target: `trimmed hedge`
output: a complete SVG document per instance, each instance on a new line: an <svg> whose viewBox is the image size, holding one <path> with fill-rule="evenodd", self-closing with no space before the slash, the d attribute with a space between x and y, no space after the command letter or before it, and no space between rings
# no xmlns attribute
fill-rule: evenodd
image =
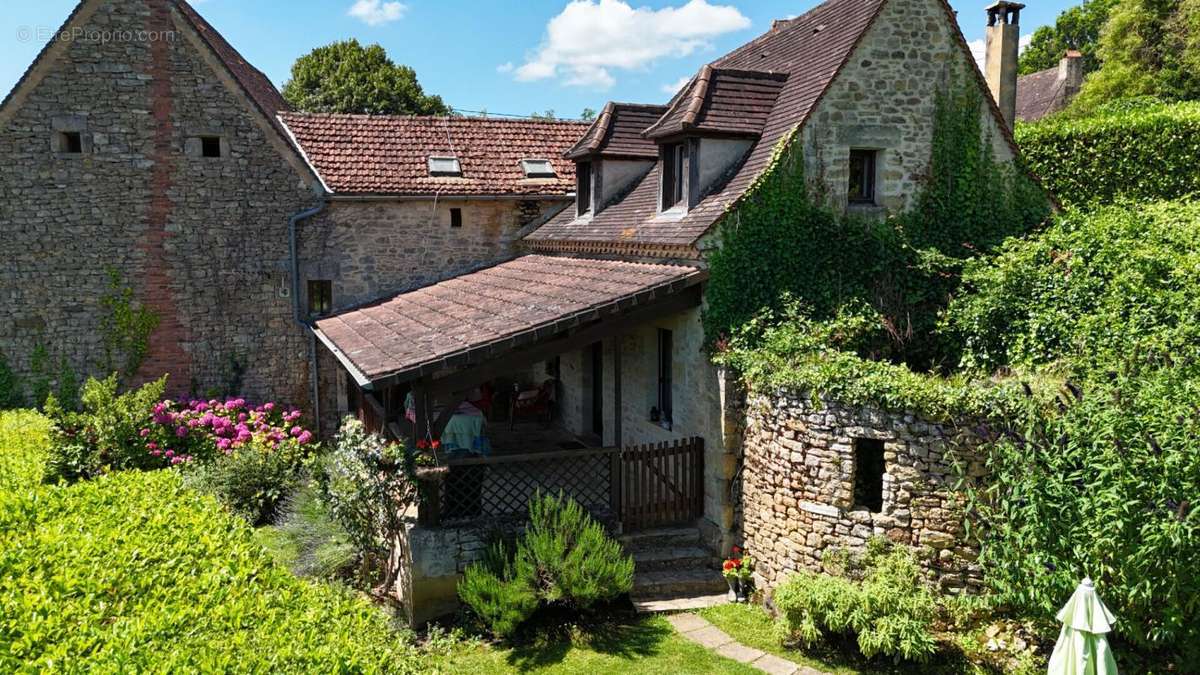
<svg viewBox="0 0 1200 675"><path fill-rule="evenodd" d="M263 672L403 672L415 669L413 649L370 602L337 587L297 579L275 563L253 538L251 529L212 498L184 488L175 471L119 472L71 486L35 485L48 425L31 413L0 413L0 616L0 671Z"/></svg>
<svg viewBox="0 0 1200 675"><path fill-rule="evenodd" d="M1200 153L1200 103L1165 104L1154 101L1136 100L1111 106L1088 118L1055 117L1033 124L1017 125L1016 139L1029 166L1065 206L1075 207L1124 201L1145 201L1177 199L1200 191L1200 166L1195 162Z"/></svg>

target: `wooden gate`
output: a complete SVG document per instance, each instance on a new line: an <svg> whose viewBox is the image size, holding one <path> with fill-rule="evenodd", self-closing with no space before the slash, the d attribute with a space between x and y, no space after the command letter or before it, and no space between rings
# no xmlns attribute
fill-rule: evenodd
<svg viewBox="0 0 1200 675"><path fill-rule="evenodd" d="M692 522L703 514L704 454L703 438L695 437L669 443L649 444L627 447L622 451L621 490L621 518L625 531Z"/></svg>

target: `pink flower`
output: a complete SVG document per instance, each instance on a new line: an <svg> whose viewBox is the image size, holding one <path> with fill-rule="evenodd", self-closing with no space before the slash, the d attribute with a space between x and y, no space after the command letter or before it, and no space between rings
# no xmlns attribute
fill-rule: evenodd
<svg viewBox="0 0 1200 675"><path fill-rule="evenodd" d="M297 441L302 445L310 443L314 437L310 431L305 430L297 437Z"/></svg>
<svg viewBox="0 0 1200 675"><path fill-rule="evenodd" d="M176 430L176 436L179 438L185 438L188 434L188 430L186 426L179 426Z"/></svg>
<svg viewBox="0 0 1200 675"><path fill-rule="evenodd" d="M170 463L173 465L177 465L183 463L185 460L181 457L175 457L171 459Z"/></svg>
<svg viewBox="0 0 1200 675"><path fill-rule="evenodd" d="M149 428L144 428L140 430L139 435L143 438L149 436L150 432Z"/></svg>
<svg viewBox="0 0 1200 675"><path fill-rule="evenodd" d="M152 450L154 450L158 448L158 444L152 441L147 443L147 447Z"/></svg>
<svg viewBox="0 0 1200 675"><path fill-rule="evenodd" d="M293 426L290 431L290 434L295 437L298 437L304 430L299 426Z"/></svg>
<svg viewBox="0 0 1200 675"><path fill-rule="evenodd" d="M174 457L175 453L173 449L167 449L165 453L165 456L169 458Z"/></svg>
<svg viewBox="0 0 1200 675"><path fill-rule="evenodd" d="M218 449L224 452L228 452L232 444L232 440L225 438L219 438L216 443Z"/></svg>
<svg viewBox="0 0 1200 675"><path fill-rule="evenodd" d="M237 420L240 422L245 422L248 418L247 414L243 412L244 413L239 413Z"/></svg>
<svg viewBox="0 0 1200 675"><path fill-rule="evenodd" d="M162 455L162 451L155 449L156 450L151 450L149 454L155 457L158 457Z"/></svg>
<svg viewBox="0 0 1200 675"><path fill-rule="evenodd" d="M265 404L261 407L267 412L270 412L274 410L275 406L274 402L269 402Z"/></svg>

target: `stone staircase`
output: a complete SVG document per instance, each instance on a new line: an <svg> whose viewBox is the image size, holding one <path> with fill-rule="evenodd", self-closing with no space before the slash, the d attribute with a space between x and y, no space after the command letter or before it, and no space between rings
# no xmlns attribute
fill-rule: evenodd
<svg viewBox="0 0 1200 675"><path fill-rule="evenodd" d="M700 533L697 527L674 527L642 531L621 536L621 542L635 561L634 587L631 596L638 612L667 612L682 611L712 606L726 601L727 584L720 573L718 560L700 544Z"/></svg>

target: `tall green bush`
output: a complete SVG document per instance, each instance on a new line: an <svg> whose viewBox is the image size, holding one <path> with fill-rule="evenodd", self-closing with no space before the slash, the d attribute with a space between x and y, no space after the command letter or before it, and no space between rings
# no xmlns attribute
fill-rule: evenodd
<svg viewBox="0 0 1200 675"><path fill-rule="evenodd" d="M460 597L488 626L495 635L509 637L542 606L557 606L576 611L587 611L599 603L612 600L632 590L634 562L577 501L560 496L537 496L529 504L529 526L513 549L501 543L491 547L483 560L468 567L458 589Z"/></svg>
<svg viewBox="0 0 1200 675"><path fill-rule="evenodd" d="M273 445L261 438L255 438L225 453L217 453L207 461L196 462L186 466L185 477L188 485L213 494L253 525L263 525L274 521L283 502L301 485L305 460L308 453L307 448L290 439Z"/></svg>
<svg viewBox="0 0 1200 675"><path fill-rule="evenodd" d="M964 278L965 291L950 307L944 325L964 343L963 367L980 371L1007 370L1055 377L1064 384L1058 401L1049 407L1032 400L1016 414L980 429L991 441L988 463L993 480L975 494L974 510L986 529L982 557L987 579L1003 602L1041 616L1054 612L1084 575L1092 576L1107 603L1119 617L1118 636L1149 652L1180 655L1183 663L1195 662L1200 641L1200 582L1193 570L1200 569L1200 515L1194 505L1200 490L1200 407L1200 224L1200 204L1185 202L1108 208L1068 215L1038 238L1011 242L994 262L970 266Z"/></svg>
<svg viewBox="0 0 1200 675"><path fill-rule="evenodd" d="M0 410L16 409L25 405L23 387L20 379L12 369L4 355L0 352Z"/></svg>
<svg viewBox="0 0 1200 675"><path fill-rule="evenodd" d="M1033 124L1019 124L1016 130L1016 138L1026 160L1045 185L1067 207L1087 207L1125 201L1150 201L1178 199L1200 191L1200 171L1194 159L1200 150L1200 103L1164 103L1151 99L1137 99L1110 105L1088 118L1056 117Z"/></svg>

